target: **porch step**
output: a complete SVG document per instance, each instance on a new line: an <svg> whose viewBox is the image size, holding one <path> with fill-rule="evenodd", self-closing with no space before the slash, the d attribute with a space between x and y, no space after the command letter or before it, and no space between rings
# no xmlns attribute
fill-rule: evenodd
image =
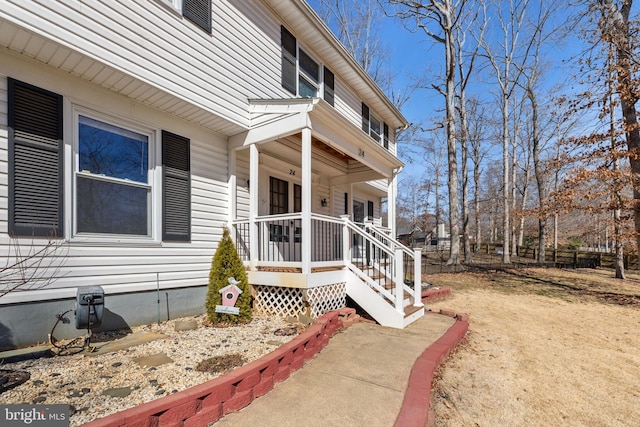
<svg viewBox="0 0 640 427"><path fill-rule="evenodd" d="M404 317L406 318L410 316L418 311L423 309L423 307L418 307L411 305L407 305L409 306L405 306L404 311Z"/></svg>

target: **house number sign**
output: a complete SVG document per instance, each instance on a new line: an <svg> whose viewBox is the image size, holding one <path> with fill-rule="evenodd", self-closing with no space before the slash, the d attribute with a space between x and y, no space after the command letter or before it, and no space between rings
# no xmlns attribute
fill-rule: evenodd
<svg viewBox="0 0 640 427"><path fill-rule="evenodd" d="M365 156L365 154L364 150L360 149L358 151L358 156L362 158L366 157Z"/></svg>

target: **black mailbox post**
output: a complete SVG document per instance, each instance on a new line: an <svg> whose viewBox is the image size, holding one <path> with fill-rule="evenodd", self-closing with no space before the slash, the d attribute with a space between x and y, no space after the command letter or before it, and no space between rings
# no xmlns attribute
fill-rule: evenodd
<svg viewBox="0 0 640 427"><path fill-rule="evenodd" d="M75 318L75 324L77 329L88 329L101 326L104 310L104 290L99 286L94 287L86 287L78 288L76 297Z"/></svg>

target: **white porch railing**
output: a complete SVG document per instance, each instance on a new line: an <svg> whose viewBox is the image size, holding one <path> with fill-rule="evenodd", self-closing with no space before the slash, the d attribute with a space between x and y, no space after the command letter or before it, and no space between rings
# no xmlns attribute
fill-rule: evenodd
<svg viewBox="0 0 640 427"><path fill-rule="evenodd" d="M352 222L346 215L338 218L311 213L311 222L310 241L305 242L302 237L308 234L301 232L302 215L298 213L257 217L257 260L250 264L250 220L237 220L232 222L233 234L238 252L247 265L253 264L257 267L294 268L302 269L302 245L309 244L311 256L311 270L326 267L346 267L391 305L399 312L403 312L408 300L416 306L421 305L421 254L419 250L413 251L396 240L385 230L370 223L361 224Z"/></svg>

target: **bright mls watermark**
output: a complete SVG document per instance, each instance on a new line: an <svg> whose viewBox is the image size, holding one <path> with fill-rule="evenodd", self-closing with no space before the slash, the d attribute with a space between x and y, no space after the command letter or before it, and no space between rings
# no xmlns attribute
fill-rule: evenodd
<svg viewBox="0 0 640 427"><path fill-rule="evenodd" d="M5 427L24 426L47 427L69 427L69 405L58 404L46 405L39 405L35 404L31 405L21 404L23 405L0 405L0 426Z"/></svg>

